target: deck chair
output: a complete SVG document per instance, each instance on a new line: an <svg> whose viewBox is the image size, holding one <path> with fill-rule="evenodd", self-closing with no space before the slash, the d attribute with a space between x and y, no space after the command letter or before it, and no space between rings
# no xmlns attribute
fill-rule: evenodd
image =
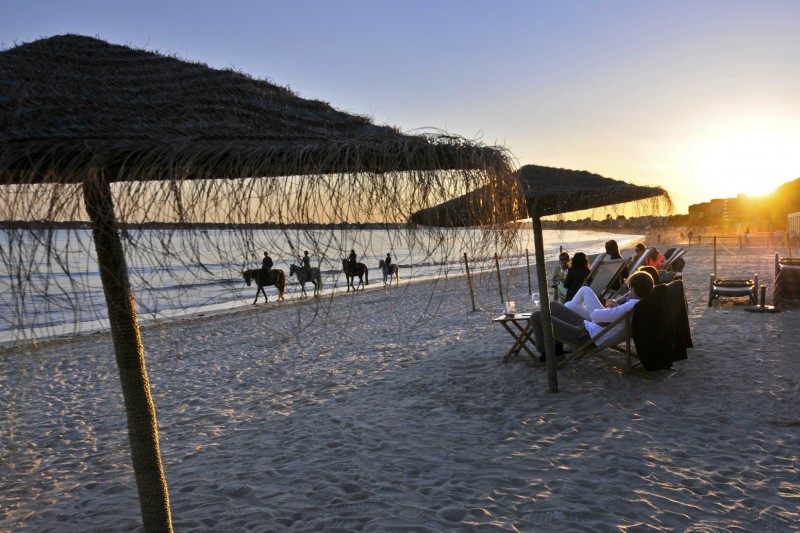
<svg viewBox="0 0 800 533"><path fill-rule="evenodd" d="M678 273L682 272L685 265L685 260L682 259L686 252L685 248L679 247L678 248L667 250L667 254L665 254L666 260L665 264L663 266L662 270Z"/></svg>
<svg viewBox="0 0 800 533"><path fill-rule="evenodd" d="M628 262L626 259L610 259L604 258L600 263L595 270L594 276L588 284L588 285L602 301L613 296L619 289L621 275ZM616 288L611 288L615 281L619 282Z"/></svg>
<svg viewBox="0 0 800 533"><path fill-rule="evenodd" d="M686 350L693 346L689 327L687 306L682 281L678 280L668 284L657 285L649 296L643 299L632 309L607 326L591 340L578 347L559 363L559 367L588 354L596 355L625 372L638 369L650 372L672 368L672 362L687 358ZM625 326L609 338L607 334L621 323ZM557 342L568 344L565 340L556 338ZM632 339L636 350L631 349ZM595 344L599 338L602 342Z"/></svg>
<svg viewBox="0 0 800 533"><path fill-rule="evenodd" d="M569 354L558 364L559 368L574 360L578 360L588 354L595 355L624 370L631 370L634 366L633 359L639 357L631 349L631 328L633 314L636 308L635 307L607 326L596 336L582 345L576 346L574 351ZM610 331L618 326L623 321L625 327L598 345L595 344L596 340L605 336ZM611 357L603 352L610 350L625 358L622 362L617 358ZM565 339L556 338L556 343L569 344ZM624 347L619 346L624 343Z"/></svg>
<svg viewBox="0 0 800 533"><path fill-rule="evenodd" d="M640 267L644 265L647 257L653 249L653 247L648 247L642 254L638 259L631 258L631 264L629 267L629 272L632 273L636 271Z"/></svg>

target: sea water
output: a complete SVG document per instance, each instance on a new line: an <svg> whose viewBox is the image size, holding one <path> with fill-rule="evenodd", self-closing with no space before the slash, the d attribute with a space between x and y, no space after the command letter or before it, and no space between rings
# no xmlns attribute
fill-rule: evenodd
<svg viewBox="0 0 800 533"><path fill-rule="evenodd" d="M464 274L466 253L471 273L496 268L495 252L502 269L535 264L532 230L520 230L512 246L472 245L482 238L475 229L453 230L444 237L413 230L394 228L390 230L268 230L194 229L174 230L145 229L124 231L123 240L132 293L140 323L178 317L200 316L253 304L257 287L244 284L243 269L260 268L263 251L269 251L276 268L285 271L287 282L285 300L299 298L300 284L289 273L291 264L299 264L303 251L309 250L312 265L320 268L323 286L320 295L327 296L347 290L341 262L352 248L369 270L367 290L383 287L383 277L378 264L389 252L399 269L401 283ZM65 229L47 232L46 238L33 232L0 230L0 345L108 329L105 300L90 229ZM624 248L640 236L569 230L560 231L544 230L545 260L552 260L559 251L595 253L602 251L604 241L614 238ZM271 305L277 300L277 289L265 287ZM314 287L307 282L306 291L311 295Z"/></svg>

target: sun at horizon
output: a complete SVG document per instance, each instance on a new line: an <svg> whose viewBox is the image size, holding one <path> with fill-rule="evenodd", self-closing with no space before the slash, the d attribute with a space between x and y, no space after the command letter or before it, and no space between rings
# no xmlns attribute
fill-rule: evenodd
<svg viewBox="0 0 800 533"><path fill-rule="evenodd" d="M696 161L696 173L701 185L705 187L714 198L734 197L740 194L759 196L771 193L777 186L800 177L800 139L777 131L763 129L734 132L720 137L705 145L700 151Z"/></svg>

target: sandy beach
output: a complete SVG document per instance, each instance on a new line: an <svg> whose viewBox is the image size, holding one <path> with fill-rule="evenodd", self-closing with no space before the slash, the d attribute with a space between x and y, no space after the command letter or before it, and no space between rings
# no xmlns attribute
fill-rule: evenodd
<svg viewBox="0 0 800 533"><path fill-rule="evenodd" d="M530 368L523 356L501 364L512 338L491 319L501 311L495 272L475 278L475 312L464 277L414 284L298 303L260 304L239 312L149 326L142 333L160 430L161 447L176 531L383 531L790 531L800 523L800 375L798 306L773 314L749 313L745 299L725 299L708 308L708 284L713 265L711 246L690 246L683 275L694 344L687 360L676 363L677 373L664 381L620 374L597 358L585 358L559 370L560 393L548 394L545 368ZM141 519L130 460L126 422L110 336L95 335L0 351L0 454L0 531L140 531ZM748 278L758 272L772 302L774 249L717 249L717 270L721 277ZM525 270L504 272L503 279L521 312L531 307Z"/></svg>

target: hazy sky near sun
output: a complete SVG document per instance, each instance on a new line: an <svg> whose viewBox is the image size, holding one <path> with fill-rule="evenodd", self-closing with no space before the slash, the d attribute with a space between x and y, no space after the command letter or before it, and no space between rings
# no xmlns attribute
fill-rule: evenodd
<svg viewBox="0 0 800 533"><path fill-rule="evenodd" d="M104 0L0 0L0 48L7 49L27 41L72 32L208 64L215 68L233 68L293 89L303 97L324 100L340 110L371 116L376 123L397 126L406 131L431 127L509 148L519 165L536 164L584 170L635 183L662 186L671 192L679 214L690 204L744 193L766 193L779 184L800 177L800 2L794 0L741 1L737 0L517 0L306 0L280 1L260 0L126 1Z"/></svg>

